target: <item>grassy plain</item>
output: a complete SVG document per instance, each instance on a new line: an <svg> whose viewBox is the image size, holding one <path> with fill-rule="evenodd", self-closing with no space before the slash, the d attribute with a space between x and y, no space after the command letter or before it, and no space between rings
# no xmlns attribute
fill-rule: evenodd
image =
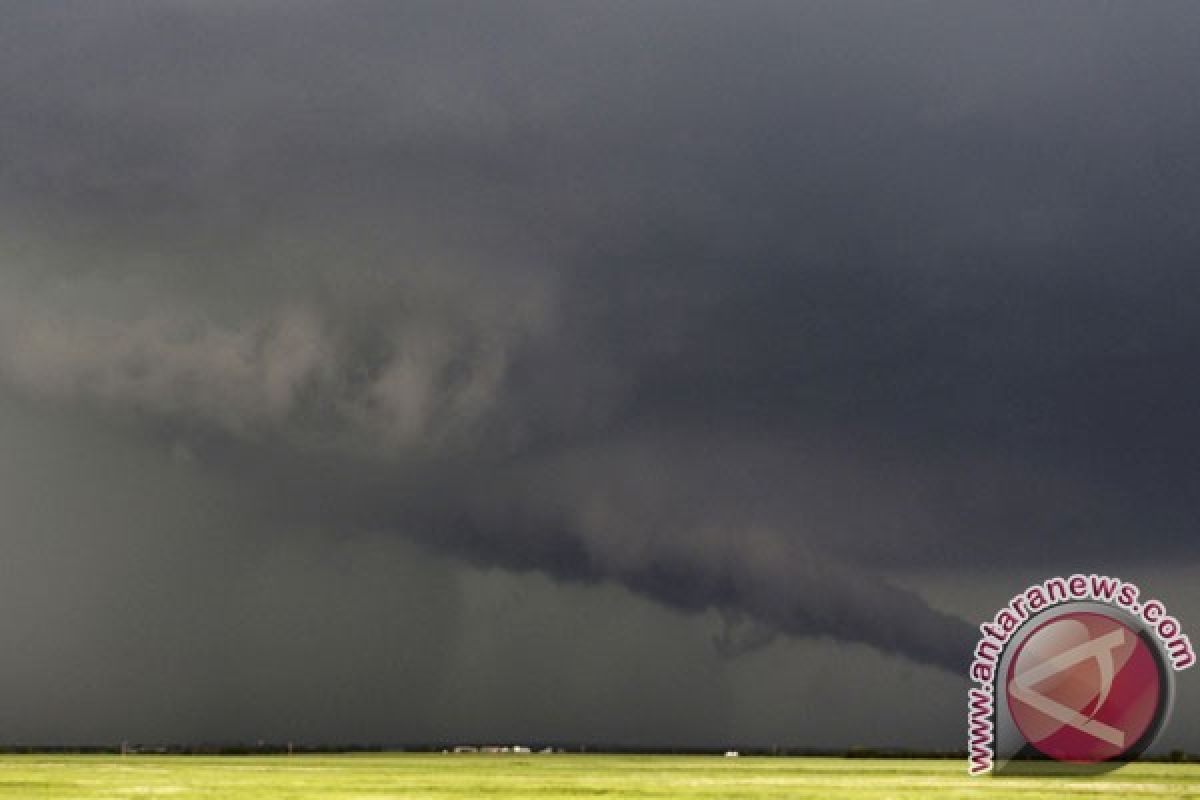
<svg viewBox="0 0 1200 800"><path fill-rule="evenodd" d="M357 754L349 755L243 756L184 756L22 755L0 756L0 798L27 800L116 800L156 798L179 800L454 800L558 800L566 798L731 799L866 798L1077 798L1110 797L1200 798L1200 765L1136 764L1104 776L1089 778L969 778L961 761L691 756Z"/></svg>

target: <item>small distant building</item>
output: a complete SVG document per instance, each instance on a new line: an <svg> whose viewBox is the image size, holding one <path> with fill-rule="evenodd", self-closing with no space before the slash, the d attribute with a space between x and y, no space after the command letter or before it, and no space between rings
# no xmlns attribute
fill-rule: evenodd
<svg viewBox="0 0 1200 800"><path fill-rule="evenodd" d="M480 746L470 745L458 745L453 748L453 753L512 754L529 754L533 752L529 746L517 745L484 745Z"/></svg>
<svg viewBox="0 0 1200 800"><path fill-rule="evenodd" d="M724 753L724 757L729 758L734 758L739 757L740 753L735 750L729 750Z"/></svg>

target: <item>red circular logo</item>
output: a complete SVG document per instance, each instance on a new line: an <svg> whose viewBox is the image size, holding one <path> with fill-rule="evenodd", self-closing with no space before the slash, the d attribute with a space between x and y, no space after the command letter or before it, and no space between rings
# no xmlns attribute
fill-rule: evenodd
<svg viewBox="0 0 1200 800"><path fill-rule="evenodd" d="M1063 614L1036 628L1020 645L1009 666L1005 688L1009 709L1016 726L1027 741L1043 754L1060 761L1091 763L1116 759L1134 748L1158 716L1165 691L1156 657L1147 643L1126 624L1103 613L1081 611Z"/></svg>

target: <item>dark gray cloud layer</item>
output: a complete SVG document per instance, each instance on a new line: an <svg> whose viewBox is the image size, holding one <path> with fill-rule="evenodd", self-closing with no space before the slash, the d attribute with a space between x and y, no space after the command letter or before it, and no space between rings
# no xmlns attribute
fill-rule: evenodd
<svg viewBox="0 0 1200 800"><path fill-rule="evenodd" d="M1197 386L1190 369L1200 343L1197 204L1200 109L1188 82L1200 66L1200 16L1189 5L1112 5L1085 15L1066 7L850 4L236 4L7 4L0 59L0 380L11 406L114 432L132 448L170 452L187 485L222 484L222 541L250 563L293 531L298 562L277 567L280 586L312 579L302 560L331 542L367 540L405 564L425 558L612 589L700 618L715 610L730 621L717 641L724 652L781 647L776 636L859 643L927 665L955 669L965 660L972 626L909 589L914 571L1141 569L1195 563ZM152 516L167 478L147 480L146 503L98 523L94 536L175 565L204 536L162 533ZM198 564L187 597L253 595ZM453 671L453 648L433 644L413 683ZM184 627L217 649L250 647L184 614ZM370 607L370 591L339 607L337 579L305 609ZM162 514L174 523L208 491L192 488ZM432 580L414 606L455 607ZM173 607L147 586L137 602ZM43 489L79 493L67 476ZM434 611L424 627L461 624Z"/></svg>

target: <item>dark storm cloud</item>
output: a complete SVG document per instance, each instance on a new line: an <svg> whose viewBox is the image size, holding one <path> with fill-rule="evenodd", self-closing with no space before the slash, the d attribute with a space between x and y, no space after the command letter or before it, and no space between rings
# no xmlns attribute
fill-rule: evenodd
<svg viewBox="0 0 1200 800"><path fill-rule="evenodd" d="M749 625L744 645L781 635L861 642L941 668L960 665L971 627L899 586L889 572L914 566L953 569L982 559L1059 567L1083 545L1113 561L1194 558L1197 384L1190 368L1200 335L1197 223L1200 107L1190 89L1200 17L1188 5L1110 6L1082 16L1065 7L821 4L206 4L12 6L0 35L0 225L0 377L25 396L51 399L82 419L123 420L239 484L246 518L308 519L329 530L384 530L477 564L536 571L565 581L616 582L674 610L719 610Z"/></svg>

